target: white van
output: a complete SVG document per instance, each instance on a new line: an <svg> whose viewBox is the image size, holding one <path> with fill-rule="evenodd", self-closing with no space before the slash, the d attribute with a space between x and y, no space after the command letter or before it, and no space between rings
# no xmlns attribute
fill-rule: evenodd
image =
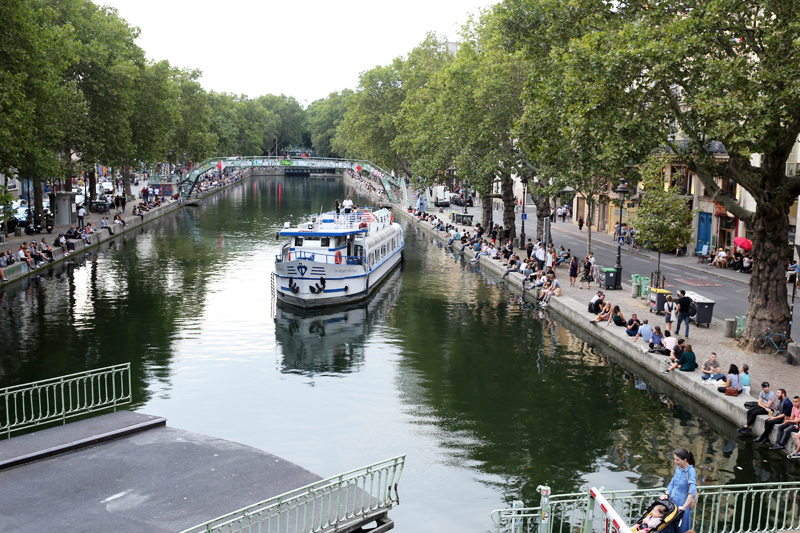
<svg viewBox="0 0 800 533"><path fill-rule="evenodd" d="M450 194L445 186L433 186L433 195L434 205L437 207L450 207Z"/></svg>

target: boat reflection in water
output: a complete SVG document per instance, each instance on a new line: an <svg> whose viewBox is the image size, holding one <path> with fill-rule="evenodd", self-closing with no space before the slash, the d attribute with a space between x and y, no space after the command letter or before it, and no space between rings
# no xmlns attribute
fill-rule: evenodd
<svg viewBox="0 0 800 533"><path fill-rule="evenodd" d="M357 371L364 361L364 347L373 328L382 324L392 309L401 289L402 267L394 271L369 299L353 305L319 309L304 310L277 302L275 313L275 334L283 356L282 372L312 375L323 374L339 374Z"/></svg>

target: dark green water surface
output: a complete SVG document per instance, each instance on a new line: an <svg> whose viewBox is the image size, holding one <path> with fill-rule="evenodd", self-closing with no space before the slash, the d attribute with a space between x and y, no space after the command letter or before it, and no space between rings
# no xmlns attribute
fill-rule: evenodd
<svg viewBox="0 0 800 533"><path fill-rule="evenodd" d="M307 316L276 307L271 299L270 278L279 242L274 236L286 220L296 221L347 194L341 180L251 178L195 208L187 208L152 224L143 233L121 237L111 247L52 275L14 285L0 295L0 387L123 362L132 363L135 410L167 417L170 426L237 441L274 453L326 477L405 452L409 458L400 485L401 505L391 513L399 531L488 531L491 511L518 499L538 505L537 485L550 484L554 493L578 491L587 484L613 489L662 486L670 478L673 450L683 446L695 452L704 485L796 479L796 466L733 438L732 427L713 427L663 395L558 324L519 301L519 297L410 226L406 228L406 264L367 306Z"/></svg>

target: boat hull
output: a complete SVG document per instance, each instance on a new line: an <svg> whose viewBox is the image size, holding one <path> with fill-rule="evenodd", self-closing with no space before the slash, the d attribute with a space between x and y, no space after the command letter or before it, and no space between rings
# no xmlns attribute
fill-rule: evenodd
<svg viewBox="0 0 800 533"><path fill-rule="evenodd" d="M338 265L322 264L301 260L286 261L276 264L275 290L278 301L298 308L309 309L343 305L359 302L369 297L378 287L403 261L403 248L398 248L379 265L368 271L363 265Z"/></svg>

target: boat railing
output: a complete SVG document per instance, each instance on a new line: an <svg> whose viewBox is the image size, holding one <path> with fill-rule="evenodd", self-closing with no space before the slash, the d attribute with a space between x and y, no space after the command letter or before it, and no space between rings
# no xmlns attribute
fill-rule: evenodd
<svg viewBox="0 0 800 533"><path fill-rule="evenodd" d="M366 258L362 256L352 256L336 253L317 252L306 250L296 250L285 253L276 255L276 262L280 262L296 260L306 260L310 262L317 263L340 265L364 265L366 262Z"/></svg>

